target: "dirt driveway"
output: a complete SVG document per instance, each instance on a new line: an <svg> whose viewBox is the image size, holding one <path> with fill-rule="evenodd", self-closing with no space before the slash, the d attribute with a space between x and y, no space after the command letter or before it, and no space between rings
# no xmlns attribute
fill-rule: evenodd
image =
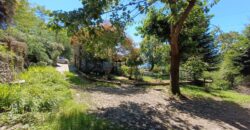
<svg viewBox="0 0 250 130"><path fill-rule="evenodd" d="M57 71L59 71L61 73L68 72L69 70L69 65L67 64L61 64L57 63L57 68L56 66Z"/></svg>
<svg viewBox="0 0 250 130"><path fill-rule="evenodd" d="M115 87L108 87L93 84L93 86L87 89L77 88L72 90L76 92L74 97L76 102L89 105L89 113L108 120L115 124L130 130L179 130L250 130L250 108L247 108L235 103L211 99L193 99L182 101L173 100L168 96L166 87L157 87L151 88L123 85ZM62 73L69 70L69 66L66 64L58 64L57 70Z"/></svg>
<svg viewBox="0 0 250 130"><path fill-rule="evenodd" d="M169 129L180 130L226 130L224 129L233 130L250 130L250 108L245 108L235 103L208 99L203 99L201 100L195 99L184 101L178 101L171 99L167 95L165 88L149 88L149 89L127 86L121 86L117 87L107 87L97 86L87 89L75 89L76 92L75 99L78 103L88 104L91 108L90 113L109 120L113 123L121 126L130 130L165 130Z"/></svg>

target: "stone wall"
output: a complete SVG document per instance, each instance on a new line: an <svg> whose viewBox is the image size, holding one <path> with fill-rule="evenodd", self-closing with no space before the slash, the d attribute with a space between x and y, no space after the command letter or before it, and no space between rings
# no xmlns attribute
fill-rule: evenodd
<svg viewBox="0 0 250 130"><path fill-rule="evenodd" d="M5 63L0 61L0 83L8 83L12 81L13 81L13 75L11 70L9 64Z"/></svg>

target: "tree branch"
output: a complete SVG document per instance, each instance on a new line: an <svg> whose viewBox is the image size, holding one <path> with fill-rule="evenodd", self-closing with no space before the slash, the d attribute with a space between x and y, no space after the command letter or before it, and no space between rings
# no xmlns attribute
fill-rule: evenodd
<svg viewBox="0 0 250 130"><path fill-rule="evenodd" d="M194 7L197 0L190 0L188 5L184 12L180 15L180 19L177 21L175 25L174 24L175 30L174 29L175 33L180 33L182 26L184 22L187 18L193 7ZM168 1L172 1L174 0L170 0Z"/></svg>
<svg viewBox="0 0 250 130"><path fill-rule="evenodd" d="M170 8L171 11L173 15L176 15L177 14L177 10L173 8L175 7L172 6L175 6L177 1L178 0L168 0L168 1Z"/></svg>

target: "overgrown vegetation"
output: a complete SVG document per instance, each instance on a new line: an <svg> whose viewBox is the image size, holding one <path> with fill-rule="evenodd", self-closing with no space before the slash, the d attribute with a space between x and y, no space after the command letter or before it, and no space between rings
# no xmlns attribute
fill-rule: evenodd
<svg viewBox="0 0 250 130"><path fill-rule="evenodd" d="M184 97L181 92L191 98L220 100L243 104L250 103L250 96L235 92L233 89L240 85L250 84L250 25L248 25L242 33L232 32L218 34L219 30L212 30L210 22L212 17L208 10L220 0L180 0L148 0L123 2L119 0L103 0L99 1L87 0L82 0L82 8L68 12L58 11L52 12L40 6L31 6L28 0L14 0L10 1L0 1L0 28L5 30L0 30L0 62L5 62L14 72L17 64L13 62L21 61L21 68L27 70L17 75L16 79L25 80L25 83L0 84L0 127L5 126L10 128L18 124L22 129L66 130L91 129L96 130L121 129L107 121L88 114L88 108L83 104L77 104L73 99L73 95L70 87L85 90L91 87L122 87L121 91L127 90L126 82L130 84L138 84L134 80L154 83L169 82L172 94L180 97ZM112 80L111 72L118 81L124 81L121 86L100 82L91 82L80 77L74 73L68 72L61 74L52 67L57 65L57 60L60 56L65 57L74 62L77 68L91 76L100 77L106 75L105 80ZM134 23L133 11L137 11L141 14L145 14L146 18L138 29L138 34L144 37L138 48L125 32L127 23ZM179 88L179 79L192 81L196 86L189 85ZM74 58L71 52L74 48ZM208 81L210 86L205 86ZM4 69L0 72L6 73ZM104 15L108 20L104 19Z"/></svg>
<svg viewBox="0 0 250 130"><path fill-rule="evenodd" d="M21 0L16 3L15 9L15 13L12 19L15 26L10 26L4 31L1 30L0 40L2 40L10 37L16 40L27 44L28 52L27 50L28 56L25 62L28 65L34 64L47 65L55 65L56 59L57 61L58 56L63 56L69 59L71 55L70 40L65 29L61 29L59 32L55 32L50 26L48 26L47 22L53 18L49 17L50 11L40 6L31 7L31 6L27 0Z"/></svg>
<svg viewBox="0 0 250 130"><path fill-rule="evenodd" d="M9 84L0 84L0 114L1 112L0 121L0 126L7 126L11 127L19 123L25 127L34 129L38 129L67 130L71 129L73 130L82 128L86 129L90 128L94 130L111 129L118 128L109 124L109 122L103 120L87 114L87 107L83 105L79 105L75 103L72 99L72 94L69 87L71 83L73 85L86 84L85 81L75 77L72 73L67 73L68 80L65 80L64 76L51 67L30 67L29 70L19 75L19 79L24 79L26 82L23 84L7 85Z"/></svg>
<svg viewBox="0 0 250 130"><path fill-rule="evenodd" d="M41 126L36 127L36 128L44 130L50 129L55 130L76 130L80 129L85 130L117 130L122 129L114 125L111 125L111 123L105 120L101 119L98 118L93 115L91 115L87 114L87 107L83 105L76 104L75 102L72 101L65 103L65 105L61 106L58 113L57 113L51 117L51 119L46 122Z"/></svg>
<svg viewBox="0 0 250 130"><path fill-rule="evenodd" d="M20 79L24 79L26 82L25 84L15 85L2 85L1 83L1 105L0 107L2 111L11 111L11 112L19 114L27 112L43 112L50 111L55 108L57 107L64 101L71 98L70 92L68 88L66 88L70 85L64 80L63 76L56 72L54 68L50 67L32 67L27 71L20 75Z"/></svg>

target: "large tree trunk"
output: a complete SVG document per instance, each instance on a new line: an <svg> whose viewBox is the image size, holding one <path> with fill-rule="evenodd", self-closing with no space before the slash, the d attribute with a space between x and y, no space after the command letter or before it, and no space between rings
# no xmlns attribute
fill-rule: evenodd
<svg viewBox="0 0 250 130"><path fill-rule="evenodd" d="M173 95L181 95L179 85L179 75L180 59L180 55L178 43L178 34L176 35L177 34L172 34L171 39L171 56L170 73L170 83L171 91Z"/></svg>
<svg viewBox="0 0 250 130"><path fill-rule="evenodd" d="M181 15L180 13L180 16L176 23L171 25L170 41L171 47L171 57L170 76L170 85L173 96L174 95L182 96L180 92L179 83L179 76L180 58L180 53L178 44L179 36L182 30L182 25L183 27L184 22L188 17L188 16L192 9L194 7L197 0L191 0L187 2L189 3L187 7ZM168 1L170 5L170 9L174 17L175 16L177 19L177 12L178 10L176 8L177 4L177 0L168 0Z"/></svg>

